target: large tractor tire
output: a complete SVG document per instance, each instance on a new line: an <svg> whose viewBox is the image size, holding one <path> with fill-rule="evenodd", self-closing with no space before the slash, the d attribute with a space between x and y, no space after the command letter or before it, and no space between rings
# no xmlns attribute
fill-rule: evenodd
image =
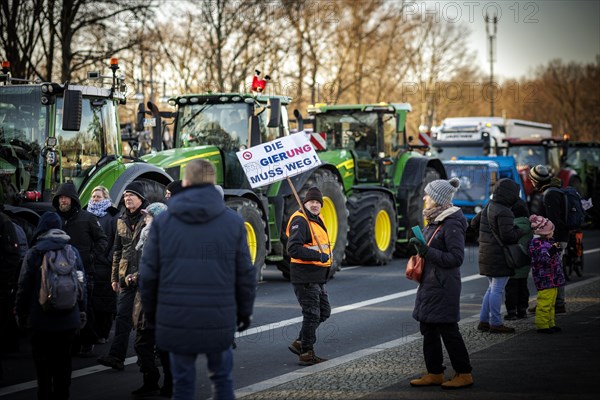
<svg viewBox="0 0 600 400"><path fill-rule="evenodd" d="M407 228L409 229L414 226L419 225L422 230L425 226L425 221L423 216L424 204L423 198L425 193L424 190L427 184L435 180L440 179L440 175L438 171L430 167L427 167L424 174L422 181L418 188L411 197L408 203L408 209L401 211L407 215L408 215L409 224ZM396 244L396 254L401 257L406 257L415 254L414 247L406 243Z"/></svg>
<svg viewBox="0 0 600 400"><path fill-rule="evenodd" d="M340 268L344 258L348 237L348 210L346 206L346 197L344 193L342 184L332 172L324 169L320 169L315 171L312 175L306 182L298 193L301 200L304 198L307 190L311 187L315 186L319 188L323 194L323 198L324 204L321 210L321 216L323 219L328 233L332 248L333 256L333 263L331 267L330 280ZM283 246L284 259L276 265L286 279L290 279L290 259L287 253L287 237L285 233L289 219L293 213L299 209L298 203L293 195L286 198L281 239Z"/></svg>
<svg viewBox="0 0 600 400"><path fill-rule="evenodd" d="M262 281L262 272L265 262L267 243L267 237L265 229L265 223L262 217L262 212L254 202L243 198L227 199L226 205L238 213L243 219L246 230L248 246L250 251L250 257L252 262L256 269L257 275L257 282Z"/></svg>
<svg viewBox="0 0 600 400"><path fill-rule="evenodd" d="M156 181L144 178L139 178L134 181L141 183L143 188L145 199L150 203L159 202L166 203L164 195L166 186ZM119 211L123 211L125 208L123 200L123 196L119 199L113 199L113 202L117 203Z"/></svg>
<svg viewBox="0 0 600 400"><path fill-rule="evenodd" d="M360 265L385 265L392 257L397 236L397 219L393 204L389 196L381 192L363 192L352 196L348 200L350 228L349 236L350 240L346 253L346 263Z"/></svg>

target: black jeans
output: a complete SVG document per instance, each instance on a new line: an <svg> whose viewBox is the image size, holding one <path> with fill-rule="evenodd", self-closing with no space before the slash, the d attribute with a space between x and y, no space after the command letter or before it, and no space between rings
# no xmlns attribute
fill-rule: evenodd
<svg viewBox="0 0 600 400"><path fill-rule="evenodd" d="M70 330L56 331L46 331L34 330L31 337L32 353L36 371L38 386L38 399L43 400L47 399L56 400L68 399L70 392L71 376L72 368L70 351L74 339L75 329Z"/></svg>
<svg viewBox="0 0 600 400"><path fill-rule="evenodd" d="M452 366L456 373L471 373L472 368L470 362L469 356L457 323L439 323L441 324L420 322L420 331L423 336L423 349L426 367L428 372L432 374L440 374L444 372L442 341L449 355Z"/></svg>
<svg viewBox="0 0 600 400"><path fill-rule="evenodd" d="M302 351L303 353L313 349L314 344L316 341L316 331L320 324L329 318L331 314L331 310L326 289L325 284L309 283L311 284L294 284L294 291L298 301L302 309L303 320L301 330L298 338L302 343Z"/></svg>
<svg viewBox="0 0 600 400"><path fill-rule="evenodd" d="M527 284L527 278L510 278L505 288L505 305L508 313L511 314L525 315L528 307L529 297L529 292Z"/></svg>
<svg viewBox="0 0 600 400"><path fill-rule="evenodd" d="M126 357L129 338L132 328L132 318L135 296L137 288L124 287L119 291L117 302L117 311L115 327L115 335L109 354L123 361Z"/></svg>

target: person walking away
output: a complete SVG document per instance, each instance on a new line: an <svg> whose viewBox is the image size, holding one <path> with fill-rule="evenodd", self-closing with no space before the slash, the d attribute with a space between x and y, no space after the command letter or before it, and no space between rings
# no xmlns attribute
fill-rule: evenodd
<svg viewBox="0 0 600 400"><path fill-rule="evenodd" d="M137 290L137 285L128 285L125 278L129 275L138 272L140 259L139 253L135 248L139 240L141 232L144 226L144 219L141 210L147 207L149 203L145 198L143 187L140 182L134 181L125 188L123 195L125 210L118 218L115 239L111 275L111 283L113 291L117 293L117 314L115 320L115 335L108 355L101 356L96 360L101 364L117 370L123 370L132 326L132 320L134 301Z"/></svg>
<svg viewBox="0 0 600 400"><path fill-rule="evenodd" d="M468 352L459 329L460 312L461 277L460 268L464 262L467 222L460 208L452 205L452 200L460 185L458 177L448 180L435 180L426 185L424 198L425 204L423 215L428 223L424 233L426 243L412 237L409 242L415 246L419 255L426 260L421 281L417 290L413 318L419 322L420 331L423 337L423 351L427 372L423 377L409 381L411 385L416 387L438 385L445 389L457 389L473 385L472 369ZM451 380L445 381L444 376L443 354L442 341L445 346L455 373ZM425 244L431 239L430 245Z"/></svg>
<svg viewBox="0 0 600 400"><path fill-rule="evenodd" d="M32 334L31 339L32 353L37 379L37 399L63 400L69 398L72 368L71 349L76 332L86 320L85 274L82 260L76 248L68 244L71 239L61 228L63 223L59 215L53 212L46 212L41 218L34 233L32 246L26 255L19 280L16 301L16 311L21 326L25 325L27 320L31 322ZM40 303L40 290L42 283L42 265L45 255L50 251L66 250L69 246L72 250L75 257L76 269L81 291L78 301L72 309L56 310L45 310Z"/></svg>
<svg viewBox="0 0 600 400"><path fill-rule="evenodd" d="M541 206L537 213L539 215L548 218L553 224L555 228L553 238L559 243L562 250L560 256L563 257L565 251L569 240L569 231L566 220L566 201L565 196L562 192L562 183L560 179L553 177L545 166L541 165L537 165L530 170L528 175L533 185L534 189L542 195ZM557 292L555 308L555 313L566 313L565 289L564 284L558 287ZM561 190L551 190L553 187Z"/></svg>
<svg viewBox="0 0 600 400"><path fill-rule="evenodd" d="M519 199L519 186L512 179L502 178L494 185L492 198L488 204L471 222L472 228L479 233L479 273L487 277L489 285L483 298L478 329L492 333L515 333L515 328L504 326L501 312L504 290L510 276L514 275L514 270L509 267L505 259L503 245L516 243L525 233L514 225L515 218L511 208Z"/></svg>
<svg viewBox="0 0 600 400"><path fill-rule="evenodd" d="M133 325L136 330L135 344L134 348L138 358L137 362L143 375L143 383L141 387L133 391L131 395L138 396L146 396L155 394L158 392L163 396L172 397L172 376L170 371L169 358L168 352L163 351L156 349L162 365L164 374L164 380L163 387L159 386L160 373L155 364L155 327L153 321L147 317L142 308L140 291L138 290L136 294L133 312ZM141 230L140 238L136 246L136 250L143 252L143 248L145 244L154 218L167 210L167 206L159 202L151 204L141 212L145 215L145 227ZM126 276L125 282L130 286L137 285L139 281L139 272Z"/></svg>
<svg viewBox="0 0 600 400"><path fill-rule="evenodd" d="M565 283L565 277L561 263L561 254L562 250L560 244L553 239L554 225L549 219L533 214L530 218L531 225L535 235L529 245L529 250L532 260L532 274L535 285L538 291L537 302L535 317L535 325L538 333L549 334L562 331L555 323L555 304L558 288Z"/></svg>
<svg viewBox="0 0 600 400"><path fill-rule="evenodd" d="M526 318L529 300L528 278L530 269L530 264L522 267L515 269L515 274L509 278L508 282L505 288L505 304L507 312L505 316L505 320L513 320ZM520 199L511 209L515 216L514 224L525 233L518 241L524 252L529 253L528 247L529 243L533 236L529 219L529 212L526 204L524 200Z"/></svg>
<svg viewBox="0 0 600 400"><path fill-rule="evenodd" d="M320 213L323 203L323 194L317 187L311 187L307 191L303 201L304 212L297 210L290 218L286 232L288 237L287 250L290 257L290 276L296 297L301 308L303 317L301 329L298 338L289 345L288 349L298 356L300 365L311 365L327 361L326 359L316 356L314 348L317 339L316 332L320 324L326 321L332 315L326 285L331 273L331 246L325 225Z"/></svg>
<svg viewBox="0 0 600 400"><path fill-rule="evenodd" d="M174 386L173 399L195 399L196 361L199 354L206 354L209 374L213 387L213 398L218 399L233 399L233 353L231 347L235 332L247 329L250 325L256 289L256 271L251 262L243 219L234 211L226 207L222 197L215 188L215 171L211 163L202 159L194 159L188 163L184 171L183 185L186 189L169 199L168 210L154 218L147 241L144 246L139 280L143 309L147 318L156 320L156 343L159 349L169 352Z"/></svg>
<svg viewBox="0 0 600 400"><path fill-rule="evenodd" d="M92 195L86 210L96 216L102 228L108 239L108 245L103 255L97 259L95 263L94 284L94 291L92 297L96 327L96 331L98 335L98 343L107 343L116 310L116 293L112 290L111 279L112 262L117 220L119 212L113 205L108 189L103 186L97 186L92 191Z"/></svg>
<svg viewBox="0 0 600 400"><path fill-rule="evenodd" d="M86 302L87 306L86 313L88 320L85 326L76 337L73 352L83 357L95 356L93 349L98 340L98 335L96 331L96 323L94 317L93 302L95 266L96 260L102 259L108 245L108 240L96 216L89 212L81 209L80 201L75 184L68 182L60 185L52 202L54 208L63 221L63 229L71 239L70 243L78 250L82 259L86 275L87 293L88 298Z"/></svg>

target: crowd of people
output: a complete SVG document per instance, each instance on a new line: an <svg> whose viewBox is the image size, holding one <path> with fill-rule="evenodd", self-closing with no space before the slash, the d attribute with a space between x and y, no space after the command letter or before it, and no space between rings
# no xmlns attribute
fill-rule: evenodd
<svg viewBox="0 0 600 400"><path fill-rule="evenodd" d="M107 187L95 187L87 207L82 207L74 184L66 182L59 187L52 201L54 209L42 215L30 241L21 228L0 211L3 266L0 272L0 303L2 344L11 344L10 333L30 328L33 360L38 379L38 399L69 399L72 356L96 357L99 364L123 371L131 332L135 331L134 349L143 383L132 396L160 395L175 399L195 399L196 358L205 353L215 399L234 399L232 374L234 334L246 330L251 324L256 287L256 274L250 258L243 218L225 205L222 187L216 185L215 168L206 160L191 160L185 168L183 179L167 185L164 201L149 203L142 184L136 180L125 187L121 199L111 199ZM479 270L490 282L483 296L478 329L493 334L515 333L502 321L525 318L529 305L528 277L530 269L538 292L535 320L536 331L545 335L561 332L555 321L555 313L565 312L564 283L561 258L568 236L563 196L544 196L542 206L532 215L519 195L519 186L509 178L497 181L490 203L470 222L479 239ZM417 254L425 260L423 274L416 295L413 318L419 322L427 374L409 382L414 387L438 385L447 390L468 387L474 383L469 355L459 328L461 284L460 268L464 262L467 222L460 208L451 204L461 182L456 178L431 181L424 189L425 242L411 238ZM328 233L320 213L324 196L318 187L308 188L299 210L290 217L286 230L291 282L303 317L298 337L288 347L302 366L328 361L316 355L317 328L332 315L326 284L331 274L332 256ZM47 269L60 259L65 264L71 263L77 296L72 308L48 311L42 299ZM530 257L532 263L513 270L505 259L504 246L518 243ZM543 166L536 166L529 174L536 189L541 192L558 183ZM455 376L446 380L443 345L449 355ZM95 344L111 343L108 354L95 354ZM163 379L156 365L157 357L162 365ZM507 315L500 312L504 299ZM115 201L125 208L119 213Z"/></svg>

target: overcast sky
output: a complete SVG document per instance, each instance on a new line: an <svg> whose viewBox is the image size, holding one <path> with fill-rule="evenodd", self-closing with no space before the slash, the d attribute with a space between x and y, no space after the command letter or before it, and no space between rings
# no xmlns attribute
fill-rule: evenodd
<svg viewBox="0 0 600 400"><path fill-rule="evenodd" d="M477 51L477 62L485 71L489 71L487 36L483 16L486 10L491 13L497 12L499 19L497 26L495 75L504 78L515 78L527 75L536 67L556 58L561 58L566 61L595 62L596 56L600 54L600 1L594 0L560 1L551 0L537 1L481 1L427 1L425 5L429 11L437 9L442 18L451 22L458 20L468 26L471 30L470 42L473 49Z"/></svg>

